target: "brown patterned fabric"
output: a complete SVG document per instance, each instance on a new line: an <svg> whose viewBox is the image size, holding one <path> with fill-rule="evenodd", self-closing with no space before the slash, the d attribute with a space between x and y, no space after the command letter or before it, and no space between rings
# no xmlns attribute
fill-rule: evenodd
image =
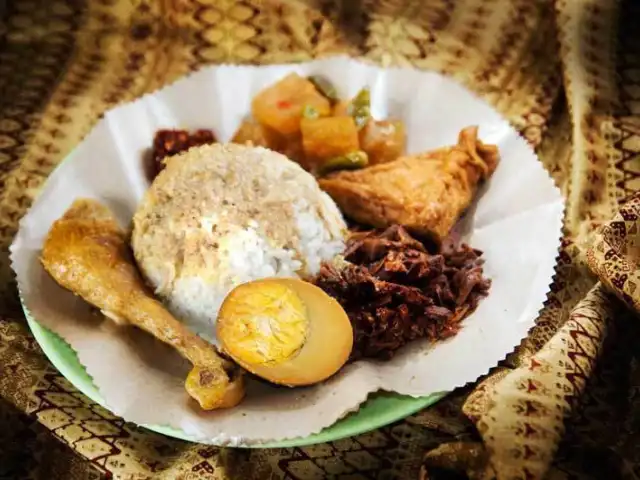
<svg viewBox="0 0 640 480"><path fill-rule="evenodd" d="M636 300L640 295L628 281L634 271L637 230L637 198L609 223L621 204L640 187L640 4L631 0L455 0L66 0L10 0L0 3L0 387L0 479L219 479L416 478L538 479L640 478L640 327L633 314L605 289L614 288ZM356 438L311 447L250 451L212 448L170 439L126 424L78 393L48 362L30 334L20 310L6 252L20 219L50 172L86 134L105 109L155 89L200 66L212 63L264 63L300 61L336 53L362 56L384 65L405 65L441 71L458 79L505 114L535 148L567 198L565 236L551 293L533 331L499 368L479 383L457 391L438 404L402 422ZM628 260L625 272L614 266L612 254Z"/></svg>
<svg viewBox="0 0 640 480"><path fill-rule="evenodd" d="M604 284L631 308L640 311L640 270L637 265L640 260L640 193L634 193L612 219L601 226L596 232L586 254L587 262L594 273L599 276Z"/></svg>

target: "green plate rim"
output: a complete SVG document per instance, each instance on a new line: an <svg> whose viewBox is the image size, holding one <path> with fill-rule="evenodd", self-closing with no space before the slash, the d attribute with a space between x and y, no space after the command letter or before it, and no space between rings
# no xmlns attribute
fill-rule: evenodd
<svg viewBox="0 0 640 480"><path fill-rule="evenodd" d="M366 402L362 404L358 411L348 415L332 425L313 435L269 443L238 446L242 448L284 448L299 447L335 441L367 433L405 418L435 403L448 394L448 392L441 392L422 397L412 397L389 392L380 392L370 395ZM36 340L49 360L68 381L91 400L106 409L110 410L84 367L79 361L76 353L70 345L57 334L37 322L22 303L27 322ZM157 433L182 440L199 443L181 430L162 425L139 425L142 427Z"/></svg>

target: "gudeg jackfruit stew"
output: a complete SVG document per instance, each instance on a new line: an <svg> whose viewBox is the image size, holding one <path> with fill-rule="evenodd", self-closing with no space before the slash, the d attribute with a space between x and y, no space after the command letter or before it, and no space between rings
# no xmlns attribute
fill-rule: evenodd
<svg viewBox="0 0 640 480"><path fill-rule="evenodd" d="M475 199L479 187L490 178L500 161L497 146L482 143L475 125L462 129L456 144L412 155L406 153L406 129L399 119L376 119L371 114L369 89L363 88L352 99L341 99L330 82L320 76L307 78L291 73L258 93L252 101L251 115L240 124L230 143L219 143L213 130L158 130L152 144L153 178L133 217L130 232L120 227L109 209L98 200L78 198L50 228L41 253L41 264L54 280L95 307L115 323L140 328L176 350L193 365L185 381L185 390L204 411L232 407L243 401L246 375L291 388L319 383L336 374L345 364L369 359L388 360L406 344L420 338L436 341L454 336L491 288L491 281L484 276L482 252L460 242L453 228ZM205 339L216 336L217 347Z"/></svg>

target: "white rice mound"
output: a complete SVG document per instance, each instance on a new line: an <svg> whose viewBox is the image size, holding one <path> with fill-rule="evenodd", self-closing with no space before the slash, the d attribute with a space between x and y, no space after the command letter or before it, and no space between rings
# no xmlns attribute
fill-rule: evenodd
<svg viewBox="0 0 640 480"><path fill-rule="evenodd" d="M313 176L281 154L259 147L215 144L193 148L166 161L166 167L156 178L144 196L134 216L131 242L135 258L145 279L174 314L197 332L212 339L212 327L222 302L231 289L244 282L267 277L306 277L318 273L321 262L331 260L343 251L347 228L337 206L329 196L321 190Z"/></svg>

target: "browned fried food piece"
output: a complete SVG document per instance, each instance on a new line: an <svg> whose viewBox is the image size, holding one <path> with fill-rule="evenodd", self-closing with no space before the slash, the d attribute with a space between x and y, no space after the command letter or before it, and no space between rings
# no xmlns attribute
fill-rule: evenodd
<svg viewBox="0 0 640 480"><path fill-rule="evenodd" d="M244 395L243 375L235 365L219 356L214 347L190 331L168 312L161 303L154 299L145 286L132 260L127 241L126 233L120 228L109 209L98 202L90 199L81 199L75 201L63 216L53 224L44 243L41 259L43 266L56 282L98 308L108 317L121 324L129 324L145 330L161 341L171 346L194 365L186 380L185 387L191 397L197 400L204 410L231 407L239 403Z"/></svg>
<svg viewBox="0 0 640 480"><path fill-rule="evenodd" d="M275 149L277 146L271 137L275 137L275 133L270 135L268 128L261 125L253 119L247 119L242 121L231 140L232 143L254 146L258 146Z"/></svg>
<svg viewBox="0 0 640 480"><path fill-rule="evenodd" d="M393 161L353 171L342 171L319 180L320 185L334 200L345 214L358 222L380 228L396 224L402 225L414 233L430 237L438 244L444 239L461 215L470 205L481 182L489 178L500 161L496 145L485 145L477 137L477 127L468 127L460 132L457 145L412 156L406 156Z"/></svg>
<svg viewBox="0 0 640 480"><path fill-rule="evenodd" d="M402 227L393 226L383 231L359 232L351 237L344 255L346 262L323 265L313 282L340 303L347 313L354 331L354 343L350 360L366 358L390 359L399 348L418 338L427 338L435 341L455 335L460 327L460 322L474 311L483 297L488 293L491 283L483 274L481 252L464 245L447 243L439 254L430 254L422 243L410 236Z"/></svg>
<svg viewBox="0 0 640 480"><path fill-rule="evenodd" d="M301 133L299 132L287 135L281 134L270 128L265 125L260 124L253 119L246 119L240 125L232 138L231 142L241 144L253 146L259 146L279 152L298 163L306 169L310 171L310 167L304 156Z"/></svg>
<svg viewBox="0 0 640 480"><path fill-rule="evenodd" d="M187 150L192 147L207 144L211 144L216 142L216 138L212 130L200 129L191 133L186 130L161 130L157 131L154 138L152 154L153 164L153 174L154 176L164 169L164 164L163 160L167 157L172 156Z"/></svg>

